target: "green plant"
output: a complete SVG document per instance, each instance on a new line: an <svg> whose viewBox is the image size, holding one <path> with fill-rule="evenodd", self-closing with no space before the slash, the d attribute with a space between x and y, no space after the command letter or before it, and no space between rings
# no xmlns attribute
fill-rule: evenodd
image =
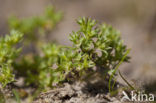
<svg viewBox="0 0 156 103"><path fill-rule="evenodd" d="M42 56L37 56L33 57L33 62L29 61L32 59L27 60L23 60L25 64L20 66L20 68L25 68L26 71L27 69L27 77L26 79L29 84L35 83L33 82L37 80L39 81L34 84L39 85L45 88L46 87L52 87L52 84L56 84L61 82L65 80L69 80L72 78L79 76L79 78L83 77L88 69L93 70L91 69L95 66L99 68L97 69L102 69L105 73L106 75L110 75L111 71L114 70L125 54L127 50L125 45L123 45L123 42L120 37L120 33L114 29L110 26L105 24L102 24L96 25L96 21L89 19L83 18L77 21L80 26L80 30L76 32L74 32L70 35L70 39L73 43L73 47L61 46L49 43L44 45L42 49ZM128 61L129 57L127 55L124 59L124 61Z"/></svg>
<svg viewBox="0 0 156 103"><path fill-rule="evenodd" d="M112 26L105 24L96 25L96 21L94 20L83 18L77 21L80 26L80 30L76 32L72 32L74 33L71 35L70 34L70 39L73 43L73 45L76 49L85 54L88 54L91 60L98 66L105 68L114 69L114 68L120 61L124 55L126 51L126 47L127 46L123 45L123 42L120 37L120 33L116 30L112 28ZM127 61L129 58L130 57L126 57L124 61Z"/></svg>
<svg viewBox="0 0 156 103"><path fill-rule="evenodd" d="M11 34L9 35L4 36L6 37L0 38L0 83L1 83L3 87L7 85L7 84L12 82L13 80L14 82L13 68L12 64L15 60L19 54L19 53L21 50L21 48L17 48L16 46L21 40L23 36L23 34L17 31L13 30L9 33Z"/></svg>
<svg viewBox="0 0 156 103"><path fill-rule="evenodd" d="M96 66L98 69L102 69L105 75L112 75L110 71L114 70L119 63L121 64L120 61L128 61L129 58L126 54L125 58L124 55L125 55L127 50L125 45L123 45L123 42L120 37L120 33L109 25L103 24L96 25L96 21L90 19L84 18L78 20L78 24L80 25L80 30L76 31L78 32L74 32L70 35L70 39L73 43L73 47L64 46L60 46L52 44L47 44L43 46L42 52L43 56L40 59L40 70L38 77L39 76L38 80L41 81L40 84L41 85L43 84L51 87L53 83L54 84L61 83L61 82L66 80L70 80L74 78L81 78L86 75L89 75L86 73L91 73L89 72L85 73L87 72L89 68L93 73L92 68ZM122 59L124 56L124 60L122 60Z"/></svg>

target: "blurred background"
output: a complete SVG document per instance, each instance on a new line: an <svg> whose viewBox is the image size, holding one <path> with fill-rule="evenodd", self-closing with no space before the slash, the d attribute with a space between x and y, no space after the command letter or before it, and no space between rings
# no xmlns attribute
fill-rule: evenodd
<svg viewBox="0 0 156 103"><path fill-rule="evenodd" d="M51 34L51 40L55 40L59 43L65 45L72 45L68 39L68 35L74 30L78 30L78 26L75 21L78 18L83 16L90 17L97 20L101 23L104 22L112 25L121 32L123 39L125 43L131 50L130 54L131 58L130 63L123 64L120 68L122 73L128 80L133 81L137 85L147 83L151 83L156 81L156 0L0 0L0 34L2 35L8 33L8 29L7 20L9 16L13 14L17 16L22 18L29 17L37 15L42 15L45 8L49 5L53 5L58 11L62 11L64 16L62 20ZM125 83L122 80L120 81Z"/></svg>

